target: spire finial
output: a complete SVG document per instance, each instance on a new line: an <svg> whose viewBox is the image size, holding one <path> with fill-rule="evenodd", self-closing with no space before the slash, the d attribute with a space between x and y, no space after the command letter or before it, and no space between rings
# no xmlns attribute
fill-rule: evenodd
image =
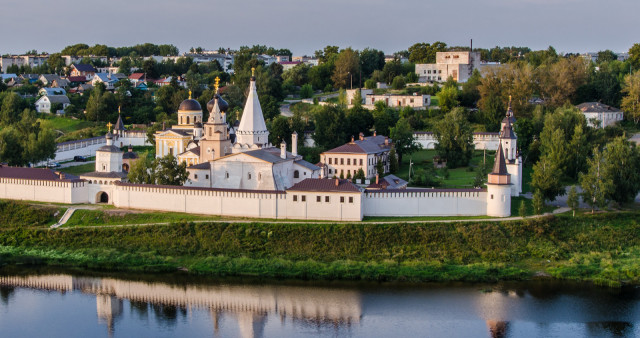
<svg viewBox="0 0 640 338"><path fill-rule="evenodd" d="M255 67L253 67L251 68L252 76L254 79L255 77Z"/></svg>
<svg viewBox="0 0 640 338"><path fill-rule="evenodd" d="M111 132L111 128L113 125L109 122L108 121L107 128L108 126L108 131Z"/></svg>
<svg viewBox="0 0 640 338"><path fill-rule="evenodd" d="M119 106L118 109L119 115L121 112L121 106Z"/></svg>
<svg viewBox="0 0 640 338"><path fill-rule="evenodd" d="M192 99L192 92L193 91L189 90L189 99Z"/></svg>
<svg viewBox="0 0 640 338"><path fill-rule="evenodd" d="M215 87L215 94L217 94L219 89L219 85L220 79L221 78L217 77L215 79L214 89Z"/></svg>

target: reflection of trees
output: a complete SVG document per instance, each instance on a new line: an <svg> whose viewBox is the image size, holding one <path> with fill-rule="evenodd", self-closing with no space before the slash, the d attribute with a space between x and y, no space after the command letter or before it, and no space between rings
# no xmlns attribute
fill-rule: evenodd
<svg viewBox="0 0 640 338"><path fill-rule="evenodd" d="M608 321L610 322L605 322L587 323L587 329L591 334L593 336L597 336L610 335L614 337L627 337L632 335L633 328L633 324L628 322L624 322Z"/></svg>
<svg viewBox="0 0 640 338"><path fill-rule="evenodd" d="M186 307L160 304L153 304L152 302L151 307L155 315L159 322L168 326L174 326L177 322L178 315L180 315L184 318L187 314L187 310Z"/></svg>
<svg viewBox="0 0 640 338"><path fill-rule="evenodd" d="M0 287L0 299L4 305L7 305L10 298L14 293L15 292L15 288L11 287Z"/></svg>
<svg viewBox="0 0 640 338"><path fill-rule="evenodd" d="M498 321L488 320L486 323L489 329L490 337L493 338L505 338L509 335L508 334L509 323L504 321Z"/></svg>
<svg viewBox="0 0 640 338"><path fill-rule="evenodd" d="M133 313L137 314L139 318L147 318L148 316L148 308L149 306L147 302L137 301L132 301L134 300L130 301L130 312Z"/></svg>

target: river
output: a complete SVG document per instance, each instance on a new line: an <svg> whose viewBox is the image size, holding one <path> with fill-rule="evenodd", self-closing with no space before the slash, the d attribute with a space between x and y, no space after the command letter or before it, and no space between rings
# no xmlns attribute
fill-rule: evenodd
<svg viewBox="0 0 640 338"><path fill-rule="evenodd" d="M7 337L425 337L640 337L640 288L613 289L568 282L541 281L488 284L407 284L282 281L263 281L240 279L206 279L183 275L146 275L108 274L4 267L0 272L0 336Z"/></svg>

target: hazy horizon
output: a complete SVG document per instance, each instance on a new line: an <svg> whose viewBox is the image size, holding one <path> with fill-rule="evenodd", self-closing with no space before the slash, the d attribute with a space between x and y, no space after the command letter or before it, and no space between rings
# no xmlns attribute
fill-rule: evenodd
<svg viewBox="0 0 640 338"><path fill-rule="evenodd" d="M607 49L617 52L626 52L638 39L640 29L635 24L635 13L640 12L640 3L627 0L609 0L605 8L616 15L603 16L603 2L595 0L522 0L517 2L506 0L460 0L454 5L443 1L391 0L343 1L334 0L316 1L275 0L268 2L244 2L199 0L111 1L108 7L97 7L92 2L75 0L43 1L5 0L5 13L21 13L15 16L5 15L0 22L0 29L6 33L0 46L0 54L20 54L32 49L54 53L69 45L80 43L92 45L97 43L117 47L149 42L159 44L174 44L183 53L192 47L202 47L209 50L220 47L236 49L240 46L257 44L290 49L294 55L309 55L327 45L360 49L369 47L381 50L388 54L406 49L415 43L442 41L451 46L468 46L471 38L475 47L490 48L497 46L523 46L538 50L552 46L559 52L595 52Z"/></svg>

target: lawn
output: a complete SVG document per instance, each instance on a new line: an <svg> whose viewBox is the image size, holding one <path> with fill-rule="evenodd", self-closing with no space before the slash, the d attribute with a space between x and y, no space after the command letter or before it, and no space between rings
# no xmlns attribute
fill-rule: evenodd
<svg viewBox="0 0 640 338"><path fill-rule="evenodd" d="M85 163L85 164L63 168L60 169L62 172L74 175L79 175L95 171L95 163Z"/></svg>
<svg viewBox="0 0 640 338"><path fill-rule="evenodd" d="M452 188L471 188L476 174L475 170L477 166L483 164L483 159L486 160L488 171L491 171L495 155L495 151L486 151L486 155L483 150L476 150L474 153L470 163L470 167L463 167L448 170L449 174L448 178L444 179L442 170L437 170L437 174L444 181L441 187ZM406 180L409 178L409 162L413 161L413 171L420 168L423 168L428 165L433 165L433 157L437 154L435 150L429 149L423 149L408 156L404 156L402 165L399 169L397 176Z"/></svg>
<svg viewBox="0 0 640 338"><path fill-rule="evenodd" d="M168 212L155 212L151 213L147 212L126 212L115 210L90 210L80 209L75 211L73 215L64 226L65 227L99 226L108 225L140 224L169 222L180 222L221 220L222 216L193 215L195 214Z"/></svg>
<svg viewBox="0 0 640 338"><path fill-rule="evenodd" d="M78 130L95 126L94 122L87 121L69 118L64 117L44 116L39 118L43 127L48 127L66 134L66 133L76 131Z"/></svg>

